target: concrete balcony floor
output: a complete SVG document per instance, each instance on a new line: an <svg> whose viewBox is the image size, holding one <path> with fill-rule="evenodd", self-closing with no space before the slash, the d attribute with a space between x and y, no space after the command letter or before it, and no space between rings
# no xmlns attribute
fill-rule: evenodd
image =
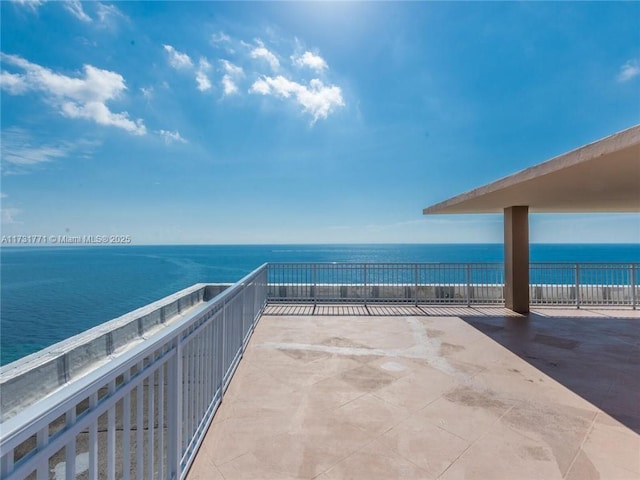
<svg viewBox="0 0 640 480"><path fill-rule="evenodd" d="M308 306L270 305L261 319L189 473L188 479L479 479L640 479L640 312L621 309L567 309L537 308L526 317L499 308L378 306L377 315L362 315L362 306L325 306L313 316Z"/></svg>

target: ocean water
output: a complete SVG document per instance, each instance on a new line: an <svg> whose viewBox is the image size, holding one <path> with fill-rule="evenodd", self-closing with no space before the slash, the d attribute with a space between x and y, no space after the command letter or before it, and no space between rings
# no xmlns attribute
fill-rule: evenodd
<svg viewBox="0 0 640 480"><path fill-rule="evenodd" d="M112 246L90 247L8 247L0 250L1 295L0 322L0 361L3 365L182 289L199 282L235 282L265 262L503 262L503 248L502 244L444 245L425 244L372 245L283 245L235 246ZM640 262L640 245L557 245L533 244L530 253L531 261L604 262Z"/></svg>

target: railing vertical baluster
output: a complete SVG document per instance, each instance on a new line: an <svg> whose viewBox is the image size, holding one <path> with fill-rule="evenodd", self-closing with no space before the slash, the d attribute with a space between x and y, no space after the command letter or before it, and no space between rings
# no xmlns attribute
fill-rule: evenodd
<svg viewBox="0 0 640 480"><path fill-rule="evenodd" d="M576 308L580 309L580 281L579 277L580 273L580 267L578 263L576 263L575 266L575 287L576 291L575 292Z"/></svg>
<svg viewBox="0 0 640 480"><path fill-rule="evenodd" d="M413 266L414 276L414 289L415 287L414 296L415 304L417 307L419 302L418 297L418 286L419 282L418 269L418 265L416 262Z"/></svg>
<svg viewBox="0 0 640 480"><path fill-rule="evenodd" d="M115 402L107 412L107 478L110 480L114 480L116 476L116 405ZM109 397L115 392L116 384L115 386L115 379L109 383L108 392Z"/></svg>
<svg viewBox="0 0 640 480"><path fill-rule="evenodd" d="M138 480L142 480L144 472L144 435L144 379L142 376L142 372L144 368L144 363L142 361L138 363L136 374L141 377L140 381L136 389L136 449L136 474Z"/></svg>
<svg viewBox="0 0 640 480"><path fill-rule="evenodd" d="M207 407L206 380L208 370L206 363L206 350L207 326L205 325L199 329L196 339L198 343L197 352L198 369L197 384L197 393L198 397L197 409L196 426L198 427L202 418L204 418Z"/></svg>
<svg viewBox="0 0 640 480"><path fill-rule="evenodd" d="M314 308L317 304L317 264L314 263L312 266L312 271L313 291L313 300Z"/></svg>
<svg viewBox="0 0 640 480"><path fill-rule="evenodd" d="M245 309L246 288L243 288L240 294L241 298L240 303L240 316L241 338L241 352L240 356L242 357L245 349L245 334L247 330L246 328Z"/></svg>
<svg viewBox="0 0 640 480"><path fill-rule="evenodd" d="M569 276L569 265L560 265L557 269L562 282L552 283L549 289L550 293L550 297L549 304L557 304L562 296L566 296L567 300L571 299L568 285L571 284ZM553 266L546 266L544 274L545 283L548 284L550 280L551 276L547 270L552 270Z"/></svg>
<svg viewBox="0 0 640 480"><path fill-rule="evenodd" d="M211 366L209 360L209 346L211 345L210 338L210 331L211 323L208 323L201 332L201 352L200 356L201 368L201 387L200 385L201 393L201 411L203 415L208 410L211 400L209 385L209 380L211 372Z"/></svg>
<svg viewBox="0 0 640 480"><path fill-rule="evenodd" d="M5 478L9 473L13 471L14 465L14 454L15 450L13 449L5 453L2 457L0 464L0 477ZM48 467L47 469L45 478L48 478ZM48 431L48 425L44 427ZM40 478L40 476L38 473L37 477Z"/></svg>
<svg viewBox="0 0 640 480"><path fill-rule="evenodd" d="M164 433L165 390L165 379L166 363L158 371L159 375L158 396L158 479L164 479L165 450ZM128 431L126 435L129 435Z"/></svg>
<svg viewBox="0 0 640 480"><path fill-rule="evenodd" d="M255 318L257 309L256 306L258 293L256 280L253 280L250 287L251 289L251 302L250 306L251 306L250 310L251 314L250 321L251 326L250 327L251 331L253 332L255 325Z"/></svg>
<svg viewBox="0 0 640 480"><path fill-rule="evenodd" d="M632 309L635 310L637 305L636 298L636 284L635 280L636 276L635 264L631 263L631 277L630 281L631 287L631 293Z"/></svg>
<svg viewBox="0 0 640 480"><path fill-rule="evenodd" d="M181 434L183 442L180 447L182 453L184 450L184 442L188 435L189 421L188 409L189 405L187 399L189 396L190 383L189 374L189 366L190 344L186 336L182 341L182 361L181 365L182 371L182 381L181 392L182 396L181 411L178 412L181 418Z"/></svg>
<svg viewBox="0 0 640 480"><path fill-rule="evenodd" d="M471 265L467 263L466 266L466 295L467 307L470 307L471 301Z"/></svg>
<svg viewBox="0 0 640 480"><path fill-rule="evenodd" d="M259 310L259 296L260 292L259 287L259 279L257 278L253 280L253 302L252 306L253 306L252 310L253 314L252 319L252 331L255 327L255 321L256 315Z"/></svg>
<svg viewBox="0 0 640 480"><path fill-rule="evenodd" d="M45 425L44 427L40 429L37 433L37 443L38 449L42 449L47 443L49 439L49 426ZM48 460L44 459L40 461L37 470L37 478L48 479L49 475Z"/></svg>
<svg viewBox="0 0 640 480"><path fill-rule="evenodd" d="M168 446L167 463L167 474L170 479L179 479L181 475L182 437L182 392L183 388L182 367L182 350L181 335L178 335L175 340L173 348L175 352L168 364L167 407L168 422L167 429L167 442Z"/></svg>
<svg viewBox="0 0 640 480"><path fill-rule="evenodd" d="M221 402L224 392L225 381L226 371L226 348L227 350L226 334L227 303L226 299L223 303L222 312L222 319L220 337L221 348L220 349L220 367L221 371L220 384L220 396Z"/></svg>
<svg viewBox="0 0 640 480"><path fill-rule="evenodd" d="M74 436L65 446L65 476L67 480L73 480L75 476L76 439ZM66 418L66 424L67 428L72 428L76 421L76 407L74 404L71 409L67 411Z"/></svg>
<svg viewBox="0 0 640 480"><path fill-rule="evenodd" d="M147 460L148 464L147 473L147 477L151 480L153 480L154 470L154 435L155 413L154 391L155 389L155 377L157 372L152 372L148 378L148 388L147 392L148 396L148 413L147 411L148 423L147 433L148 439L148 456Z"/></svg>
<svg viewBox="0 0 640 480"><path fill-rule="evenodd" d="M89 463L88 474L89 480L96 480L98 477L98 449L97 420L92 422L89 428ZM96 391L89 396L89 414L93 415L98 402L98 395Z"/></svg>
<svg viewBox="0 0 640 480"><path fill-rule="evenodd" d="M215 374L213 378L213 385L214 395L220 403L222 400L222 383L223 385L222 376L222 354L223 346L222 333L223 309L216 315L216 319L214 325L212 349L212 365L214 366Z"/></svg>
<svg viewBox="0 0 640 480"><path fill-rule="evenodd" d="M556 295L554 295L554 304L563 304L563 298L567 298L567 304L570 299L571 278L572 272L575 277L575 267L573 267L569 264L565 265L566 286L564 283L556 288ZM575 284L576 280L577 279L573 278L574 288ZM553 278L551 275L547 278L551 279Z"/></svg>
<svg viewBox="0 0 640 480"><path fill-rule="evenodd" d="M11 449L3 455L0 461L0 477L5 478L9 473L13 471L14 465L14 449ZM40 478L39 474L37 478ZM48 469L46 473L48 474ZM45 427L48 429L48 426Z"/></svg>
<svg viewBox="0 0 640 480"><path fill-rule="evenodd" d="M214 314L207 330L207 335L205 344L206 360L205 366L207 374L206 377L206 401L205 408L209 408L215 397L215 386L214 381L216 373L215 370L215 362L213 358L213 353L216 345L215 330L215 320L216 314Z"/></svg>
<svg viewBox="0 0 640 480"><path fill-rule="evenodd" d="M191 340L192 348L192 360L191 379L192 389L191 394L188 400L192 406L191 412L192 420L192 425L188 437L187 444L196 432L201 413L200 410L200 380L201 376L200 365L200 333L195 333Z"/></svg>
<svg viewBox="0 0 640 480"><path fill-rule="evenodd" d="M188 417L186 431L183 441L183 449L186 453L190 441L195 432L196 420L197 396L197 345L198 337L192 330L188 344L189 352L188 356L189 360L189 366L186 372L186 381L188 385L188 389L183 401L188 407L187 413Z"/></svg>
<svg viewBox="0 0 640 480"><path fill-rule="evenodd" d="M122 442L123 448L122 450L123 454L123 478L126 480L130 479L131 463L131 398L132 392L128 392L123 399L123 429L122 435L123 437ZM127 369L123 376L123 381L125 384L129 382L131 378L130 369Z"/></svg>
<svg viewBox="0 0 640 480"><path fill-rule="evenodd" d="M367 284L367 265L365 264L363 265L364 287L364 302L365 306L366 306L368 302L369 294Z"/></svg>

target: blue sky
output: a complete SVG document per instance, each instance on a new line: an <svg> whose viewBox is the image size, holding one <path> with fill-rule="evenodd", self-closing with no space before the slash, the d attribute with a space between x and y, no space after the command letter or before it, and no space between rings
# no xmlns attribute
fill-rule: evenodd
<svg viewBox="0 0 640 480"><path fill-rule="evenodd" d="M271 243L502 242L502 216L422 216L422 208L629 127L640 122L640 2L519 3L337 3L87 2L1 1L2 235L130 235L134 243ZM640 242L640 216L621 215L531 215L531 237L534 242Z"/></svg>

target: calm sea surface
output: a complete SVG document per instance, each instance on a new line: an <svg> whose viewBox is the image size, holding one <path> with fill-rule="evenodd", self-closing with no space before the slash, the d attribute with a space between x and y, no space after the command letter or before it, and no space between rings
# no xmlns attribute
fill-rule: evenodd
<svg viewBox="0 0 640 480"><path fill-rule="evenodd" d="M504 258L502 244L444 245L391 245L165 246L4 248L0 250L1 290L0 360L3 365L198 282L234 282L264 263L272 261L304 262L501 262ZM640 245L539 245L531 245L531 261L610 262L640 262Z"/></svg>

